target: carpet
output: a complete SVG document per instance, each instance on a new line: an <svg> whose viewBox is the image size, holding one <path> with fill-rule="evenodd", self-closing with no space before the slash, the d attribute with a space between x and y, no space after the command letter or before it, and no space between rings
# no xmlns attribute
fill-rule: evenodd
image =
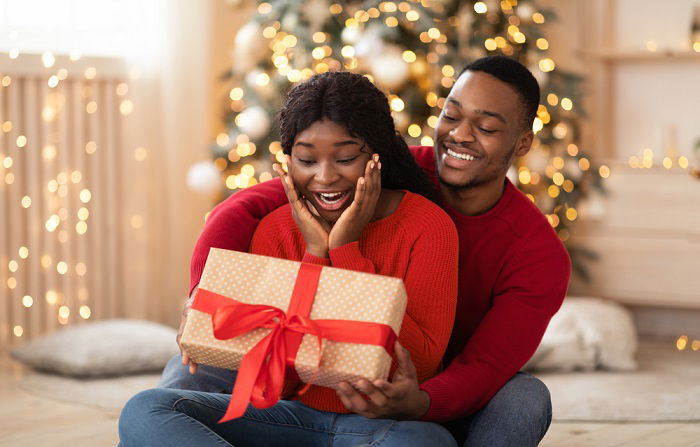
<svg viewBox="0 0 700 447"><path fill-rule="evenodd" d="M104 378L86 379L79 379L57 375L35 372L28 372L19 380L19 388L31 392L40 396L67 402L78 403L110 410L121 410L127 401L134 395L143 390L156 387L161 374L134 375Z"/></svg>
<svg viewBox="0 0 700 447"><path fill-rule="evenodd" d="M552 397L553 419L562 422L572 421L607 422L700 422L700 352L689 349L677 351L674 341L666 342L644 342L640 344L637 356L639 367L635 372L608 372L604 371L563 373L533 373L549 387Z"/></svg>
<svg viewBox="0 0 700 447"><path fill-rule="evenodd" d="M549 387L552 397L554 420L562 422L572 421L581 422L700 422L700 351L685 350L681 352L676 350L673 342L659 343L642 342L637 355L639 370L629 372L534 373ZM130 397L142 390L155 387L159 378L158 374L140 375L98 379L79 379L27 371L19 381L19 387L44 397L85 404L107 409L120 410Z"/></svg>

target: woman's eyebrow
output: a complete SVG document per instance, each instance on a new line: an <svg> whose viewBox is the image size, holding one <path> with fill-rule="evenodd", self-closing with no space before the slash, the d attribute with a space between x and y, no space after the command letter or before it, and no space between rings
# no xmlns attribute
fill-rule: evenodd
<svg viewBox="0 0 700 447"><path fill-rule="evenodd" d="M334 148L335 147L339 147L353 145L361 145L361 143L357 141L353 140L343 140L345 141L341 141L333 143ZM293 145L296 146L301 146L311 148L315 148L314 144L308 142L302 141L298 141Z"/></svg>

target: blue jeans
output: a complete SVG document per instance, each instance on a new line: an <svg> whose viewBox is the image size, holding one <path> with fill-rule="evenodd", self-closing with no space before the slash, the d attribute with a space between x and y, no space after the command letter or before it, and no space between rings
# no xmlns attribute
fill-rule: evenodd
<svg viewBox="0 0 700 447"><path fill-rule="evenodd" d="M243 417L223 424L217 424L228 404L236 372L200 365L196 375L191 375L176 355L166 366L160 384L162 388L145 391L136 395L127 403L120 418L119 429L122 446L193 445L233 446L240 447L259 445L312 446L316 445L349 446L456 446L458 442L466 447L483 446L536 446L544 436L551 421L551 403L548 390L542 382L528 374L518 373L506 384L482 410L465 418L442 425L425 422L370 419L354 414L340 414L317 411L295 401L281 401L272 408L261 410L250 407ZM182 387L195 391L181 391Z"/></svg>

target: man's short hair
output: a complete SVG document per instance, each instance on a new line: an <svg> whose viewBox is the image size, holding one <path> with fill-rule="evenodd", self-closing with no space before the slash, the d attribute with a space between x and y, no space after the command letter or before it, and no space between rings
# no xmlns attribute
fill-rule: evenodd
<svg viewBox="0 0 700 447"><path fill-rule="evenodd" d="M482 72L490 75L504 82L514 88L520 97L522 108L522 125L524 129L530 129L536 116L540 100L540 90L538 82L529 70L523 65L517 61L511 58L503 56L489 56L475 60L463 68L459 75L460 76L467 71L476 72Z"/></svg>

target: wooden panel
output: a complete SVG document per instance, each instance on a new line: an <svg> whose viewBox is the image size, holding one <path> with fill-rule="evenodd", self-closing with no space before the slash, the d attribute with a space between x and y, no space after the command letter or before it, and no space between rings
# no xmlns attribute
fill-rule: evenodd
<svg viewBox="0 0 700 447"><path fill-rule="evenodd" d="M601 259L588 265L593 279L590 285L575 279L570 286L571 293L606 297L629 304L694 308L700 308L700 182L689 174L687 170L645 169L634 169L619 165L613 167L613 175L605 182L610 195L604 200L605 214L597 221L582 222L575 233L576 242L598 253Z"/></svg>

